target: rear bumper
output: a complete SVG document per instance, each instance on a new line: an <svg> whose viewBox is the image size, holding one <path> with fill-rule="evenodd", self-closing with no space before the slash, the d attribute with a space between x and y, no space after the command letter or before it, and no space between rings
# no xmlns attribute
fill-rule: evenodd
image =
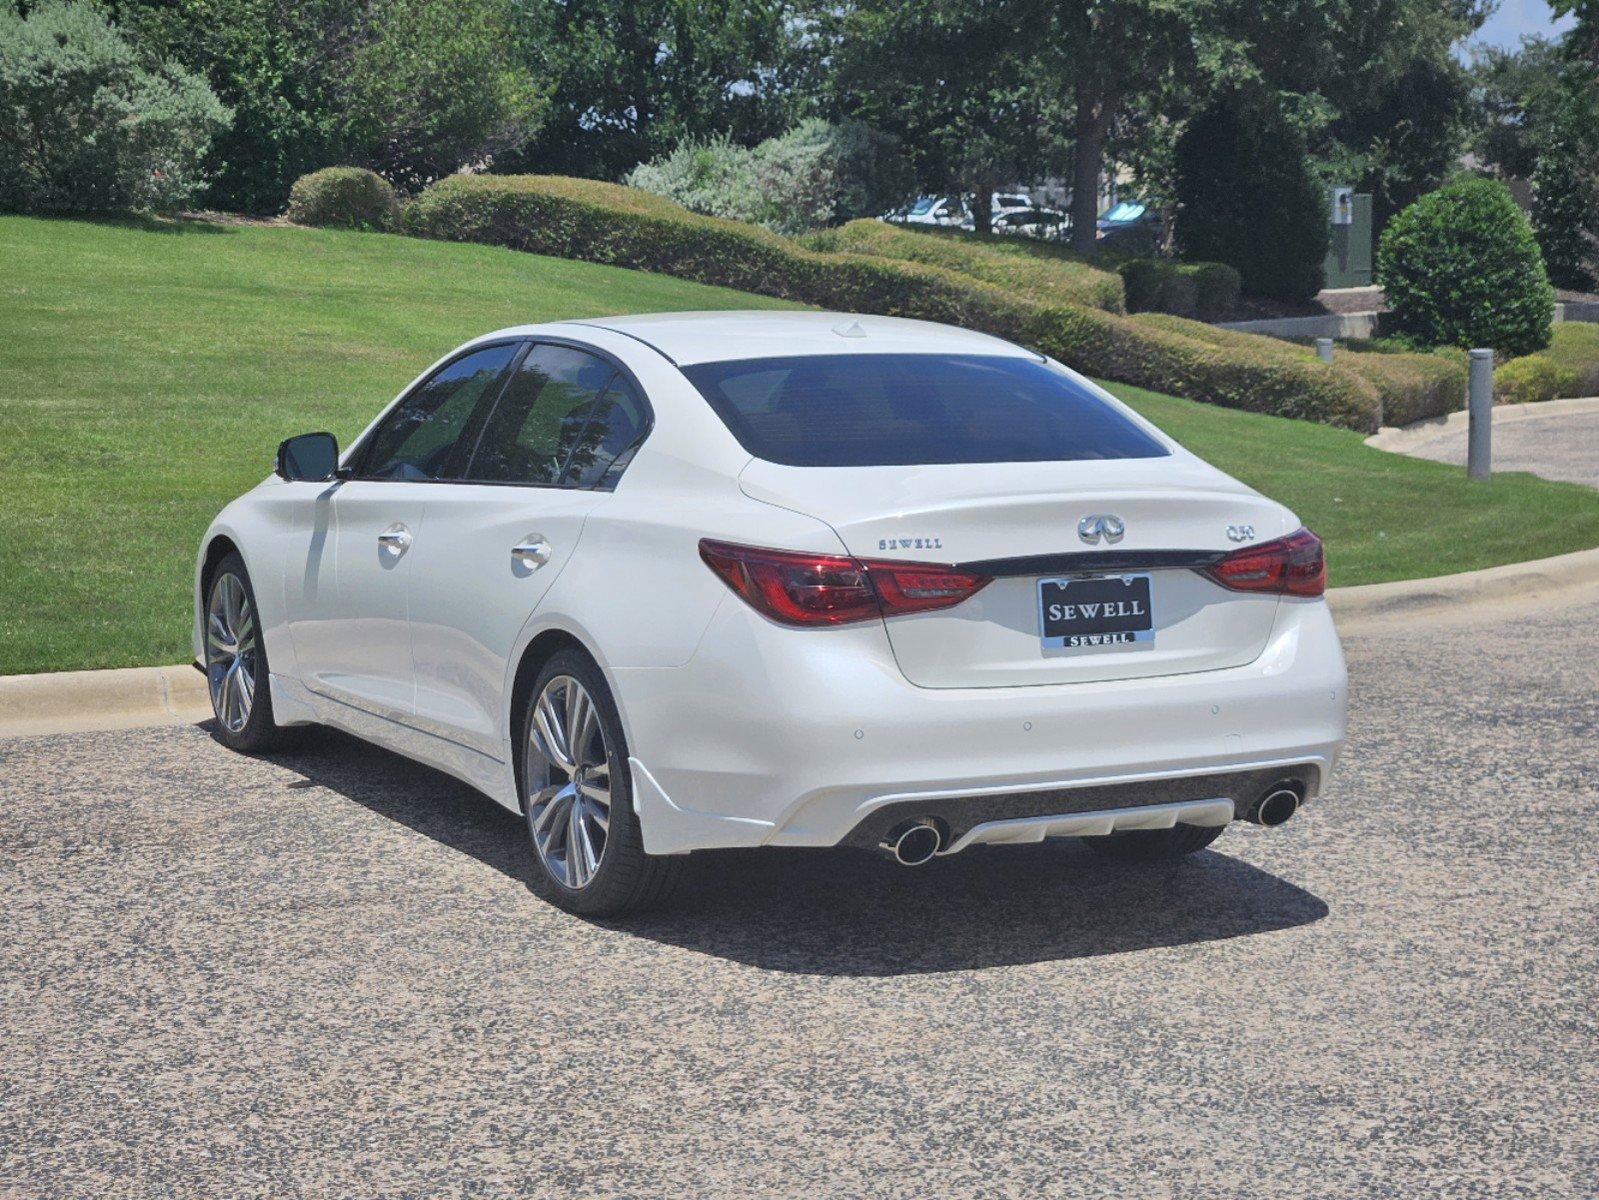
<svg viewBox="0 0 1599 1200"><path fill-rule="evenodd" d="M730 597L722 603L694 658L682 669L617 672L615 681L632 752L635 795L647 849L655 854L734 846L868 844L879 827L914 813L935 812L959 834L987 822L1220 798L1285 777L1300 778L1309 797L1323 786L1336 761L1345 732L1346 674L1331 616L1321 601L1285 602L1263 654L1245 667L1150 679L1012 688L919 688L904 681L880 625L792 631L769 623Z"/></svg>

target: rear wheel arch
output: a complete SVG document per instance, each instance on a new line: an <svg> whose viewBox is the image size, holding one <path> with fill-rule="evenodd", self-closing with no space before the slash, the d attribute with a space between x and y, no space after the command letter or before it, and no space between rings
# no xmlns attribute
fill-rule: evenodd
<svg viewBox="0 0 1599 1200"><path fill-rule="evenodd" d="M508 718L508 729L511 746L514 776L519 793L523 776L525 749L523 745L522 728L527 708L532 698L532 688L541 669L556 654L568 649L574 649L592 661L609 688L626 736L627 724L614 683L597 655L581 637L564 628L548 628L537 634L523 651L512 680Z"/></svg>

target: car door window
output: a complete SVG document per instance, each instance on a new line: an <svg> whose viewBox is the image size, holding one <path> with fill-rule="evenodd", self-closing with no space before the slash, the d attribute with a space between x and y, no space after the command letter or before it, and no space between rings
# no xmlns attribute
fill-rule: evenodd
<svg viewBox="0 0 1599 1200"><path fill-rule="evenodd" d="M643 427L643 406L635 391L606 360L566 346L534 345L507 385L480 438L466 477L475 482L594 487L620 471L622 457L636 442Z"/></svg>
<svg viewBox="0 0 1599 1200"><path fill-rule="evenodd" d="M518 348L516 343L502 343L469 353L445 365L412 391L383 421L371 438L360 475L365 479L430 480L445 478L457 443L469 424L474 409L496 383Z"/></svg>
<svg viewBox="0 0 1599 1200"><path fill-rule="evenodd" d="M647 426L646 409L636 390L628 380L618 374L607 389L593 404L591 417L572 447L566 470L566 481L573 486L589 488L614 485L636 449Z"/></svg>

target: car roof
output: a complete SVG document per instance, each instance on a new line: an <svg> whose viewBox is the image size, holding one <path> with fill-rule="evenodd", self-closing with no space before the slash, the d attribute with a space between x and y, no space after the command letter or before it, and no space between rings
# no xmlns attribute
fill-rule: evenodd
<svg viewBox="0 0 1599 1200"><path fill-rule="evenodd" d="M719 312L673 312L597 318L563 322L516 332L552 332L564 329L576 337L580 328L601 328L630 337L654 349L676 365L788 356L890 353L960 353L1026 357L1038 360L1040 356L993 336L938 323L888 317L832 312L751 310Z"/></svg>

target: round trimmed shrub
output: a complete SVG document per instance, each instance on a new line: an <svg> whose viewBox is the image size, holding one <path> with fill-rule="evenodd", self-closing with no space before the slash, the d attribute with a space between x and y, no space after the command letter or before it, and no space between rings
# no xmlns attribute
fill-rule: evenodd
<svg viewBox="0 0 1599 1200"><path fill-rule="evenodd" d="M297 224L358 229L388 229L397 222L399 206L393 187L372 170L353 167L328 167L300 177L292 186L286 216Z"/></svg>
<svg viewBox="0 0 1599 1200"><path fill-rule="evenodd" d="M1391 311L1384 325L1430 346L1490 347L1505 356L1522 356L1549 345L1555 297L1528 221L1501 182L1474 177L1452 184L1421 198L1396 216L1383 233L1378 252L1378 276Z"/></svg>

